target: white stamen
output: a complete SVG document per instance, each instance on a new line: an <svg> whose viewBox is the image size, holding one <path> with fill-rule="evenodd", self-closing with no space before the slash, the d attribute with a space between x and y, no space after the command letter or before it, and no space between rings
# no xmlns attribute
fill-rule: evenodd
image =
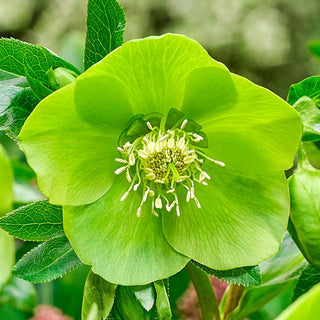
<svg viewBox="0 0 320 320"><path fill-rule="evenodd" d="M129 183L132 182L132 179L130 175L129 170L127 170L126 173L126 178Z"/></svg>
<svg viewBox="0 0 320 320"><path fill-rule="evenodd" d="M190 190L187 191L186 202L189 202L190 200L191 195Z"/></svg>
<svg viewBox="0 0 320 320"><path fill-rule="evenodd" d="M148 173L146 176L147 179L150 180L154 180L156 176L155 175L154 173Z"/></svg>
<svg viewBox="0 0 320 320"><path fill-rule="evenodd" d="M173 138L170 138L167 143L168 148L171 149L175 146L174 145L175 142Z"/></svg>
<svg viewBox="0 0 320 320"><path fill-rule="evenodd" d="M191 135L195 138L194 141L197 142L198 142L204 139L203 137L195 133L194 133Z"/></svg>
<svg viewBox="0 0 320 320"><path fill-rule="evenodd" d="M210 176L206 171L202 171L204 177L209 180L212 178Z"/></svg>
<svg viewBox="0 0 320 320"><path fill-rule="evenodd" d="M176 189L172 188L168 190L167 189L167 193L174 193L176 191L174 190Z"/></svg>
<svg viewBox="0 0 320 320"><path fill-rule="evenodd" d="M147 144L149 142L147 138L144 136L143 139L143 141Z"/></svg>
<svg viewBox="0 0 320 320"><path fill-rule="evenodd" d="M128 141L124 144L123 149L125 151L127 151L130 146L131 148L132 144Z"/></svg>
<svg viewBox="0 0 320 320"><path fill-rule="evenodd" d="M184 129L188 121L186 118L182 123L180 127L180 129Z"/></svg>
<svg viewBox="0 0 320 320"><path fill-rule="evenodd" d="M147 159L149 155L145 150L141 149L139 150L138 151L138 155L140 158Z"/></svg>
<svg viewBox="0 0 320 320"><path fill-rule="evenodd" d="M201 205L199 201L195 196L194 199L194 200L198 208L201 208Z"/></svg>
<svg viewBox="0 0 320 320"><path fill-rule="evenodd" d="M222 167L225 167L225 163L222 162L217 160L214 160L213 162L218 165Z"/></svg>
<svg viewBox="0 0 320 320"><path fill-rule="evenodd" d="M140 217L142 209L142 208L140 205L137 211L137 217Z"/></svg>
<svg viewBox="0 0 320 320"><path fill-rule="evenodd" d="M157 217L159 217L159 216L155 210L152 210L152 214Z"/></svg>
<svg viewBox="0 0 320 320"><path fill-rule="evenodd" d="M129 195L129 191L128 191L124 193L120 200L120 201L124 201L127 197Z"/></svg>
<svg viewBox="0 0 320 320"><path fill-rule="evenodd" d="M195 195L194 191L194 187L192 186L190 190L190 195L191 199L194 199Z"/></svg>
<svg viewBox="0 0 320 320"><path fill-rule="evenodd" d="M180 217L180 209L178 203L176 206L176 212L178 217Z"/></svg>
<svg viewBox="0 0 320 320"><path fill-rule="evenodd" d="M150 122L148 120L147 122L147 128L148 126L149 130L153 130L153 128Z"/></svg>
<svg viewBox="0 0 320 320"><path fill-rule="evenodd" d="M147 188L143 196L142 203L146 202L149 192L149 188Z"/></svg>
<svg viewBox="0 0 320 320"><path fill-rule="evenodd" d="M129 163L132 167L135 163L135 157L133 152L132 151L129 155Z"/></svg>
<svg viewBox="0 0 320 320"><path fill-rule="evenodd" d="M150 189L149 192L148 196L149 195L151 197L153 197L155 195L154 191Z"/></svg>
<svg viewBox="0 0 320 320"><path fill-rule="evenodd" d="M177 148L182 149L183 149L185 145L185 140L183 136L182 139L181 137L177 143Z"/></svg>
<svg viewBox="0 0 320 320"><path fill-rule="evenodd" d="M121 152L122 154L124 152L123 148L119 147L117 147L117 150Z"/></svg>
<svg viewBox="0 0 320 320"><path fill-rule="evenodd" d="M117 162L124 163L128 163L128 161L124 159L120 158L115 158L116 163Z"/></svg>
<svg viewBox="0 0 320 320"><path fill-rule="evenodd" d="M160 138L159 141L161 142L168 138L169 136L170 135L166 134Z"/></svg>
<svg viewBox="0 0 320 320"><path fill-rule="evenodd" d="M137 191L138 187L139 187L140 183L138 183L134 185L133 190L136 191Z"/></svg>
<svg viewBox="0 0 320 320"><path fill-rule="evenodd" d="M155 201L155 206L157 209L161 209L162 207L162 202L160 197L157 197Z"/></svg>
<svg viewBox="0 0 320 320"><path fill-rule="evenodd" d="M128 166L124 166L122 167L121 167L114 171L116 172L113 172L117 175L121 174L127 167Z"/></svg>

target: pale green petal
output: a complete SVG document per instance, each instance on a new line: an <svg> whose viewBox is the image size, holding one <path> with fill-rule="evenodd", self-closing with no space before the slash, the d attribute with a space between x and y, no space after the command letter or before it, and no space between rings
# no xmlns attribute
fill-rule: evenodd
<svg viewBox="0 0 320 320"><path fill-rule="evenodd" d="M130 102L134 113L139 113L146 114L154 112L159 112L165 115L170 108L180 109L184 94L186 80L189 73L193 70L200 67L211 66L227 70L224 65L212 59L205 50L195 41L181 35L168 34L160 37L151 37L127 42L111 53L98 63L86 71L79 79L95 76L103 76L107 75L115 77L121 82L128 97L130 97Z"/></svg>
<svg viewBox="0 0 320 320"><path fill-rule="evenodd" d="M28 162L37 174L39 187L42 192L48 197L51 203L62 205L79 205L89 203L98 199L110 188L115 177L114 170L118 167L114 159L118 156L117 141L120 131L113 129L108 130L104 127L93 126L82 120L76 111L74 101L74 84L62 88L44 99L35 109L25 123L19 136L22 148L26 154Z"/></svg>
<svg viewBox="0 0 320 320"><path fill-rule="evenodd" d="M75 95L76 109L80 116L86 121L96 126L105 128L106 130L115 129L116 131L120 131L124 130L126 124L134 115L131 105L123 86L115 77L107 75L99 76L85 77L76 81Z"/></svg>
<svg viewBox="0 0 320 320"><path fill-rule="evenodd" d="M150 203L143 206L141 216L137 217L136 213L142 197L136 192L131 192L125 201L119 201L126 190L127 182L124 177L119 176L115 181L111 189L98 201L90 205L74 207L68 206L64 208L64 225L66 234L77 254L84 263L92 266L93 271L110 282L125 285L137 285L144 284L173 275L183 268L189 259L176 252L163 237L161 225L161 219L152 215Z"/></svg>
<svg viewBox="0 0 320 320"><path fill-rule="evenodd" d="M199 121L208 138L209 146L208 155L225 163L226 167L240 171L246 174L262 174L266 172L278 171L289 169L293 164L293 160L301 139L302 129L301 121L299 115L293 108L280 98L268 90L258 86L246 79L232 74L232 76L237 94L237 101L232 107L216 116L214 110L212 110L212 118L208 116L206 120Z"/></svg>
<svg viewBox="0 0 320 320"><path fill-rule="evenodd" d="M289 203L288 190L284 174L280 173L252 178L239 175L235 172L228 169L219 167L212 164L206 164L206 168L211 177L208 187L198 184L194 188L201 205L200 210L191 199L189 203L185 202L186 193L184 187L177 190L179 196L181 216L177 217L174 212L163 212L163 226L164 234L169 243L178 251L195 260L211 268L220 270L255 265L275 254L278 250L286 229L289 212Z"/></svg>

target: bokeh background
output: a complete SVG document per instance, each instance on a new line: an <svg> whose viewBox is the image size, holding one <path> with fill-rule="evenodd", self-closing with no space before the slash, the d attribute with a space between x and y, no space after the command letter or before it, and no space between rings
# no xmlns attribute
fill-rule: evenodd
<svg viewBox="0 0 320 320"><path fill-rule="evenodd" d="M320 64L308 53L307 42L320 38L320 0L314 0L161 0L119 0L125 10L127 18L126 40L151 35L158 35L168 32L181 33L197 40L208 50L213 57L225 63L231 71L247 77L253 81L270 89L285 98L290 84L297 82L310 75L318 74ZM16 38L48 47L66 59L81 67L85 33L86 5L86 0L0 0L0 36Z"/></svg>
<svg viewBox="0 0 320 320"><path fill-rule="evenodd" d="M127 18L127 27L125 33L125 40L170 32L184 34L200 42L214 58L226 64L232 72L240 74L286 98L290 84L296 83L309 76L318 74L320 70L320 61L312 57L308 49L308 41L320 39L320 0L145 0L118 0L124 7ZM11 37L47 47L75 65L81 70L82 66L85 37L86 0L0 0L0 37ZM87 267L81 267L62 279L36 286L39 304L47 304L56 306L75 319L80 319L80 312L83 287L87 271ZM278 297L267 305L258 313L251 315L249 319L273 319L289 304L292 288L288 288ZM170 279L172 286L170 297L173 309L176 309L177 300L188 287L188 274L184 271ZM190 305L186 304L182 309L190 313L185 319L198 319L198 311L194 314L192 300ZM1 139L12 156L9 142L2 135ZM21 256L27 248L23 247L17 254Z"/></svg>

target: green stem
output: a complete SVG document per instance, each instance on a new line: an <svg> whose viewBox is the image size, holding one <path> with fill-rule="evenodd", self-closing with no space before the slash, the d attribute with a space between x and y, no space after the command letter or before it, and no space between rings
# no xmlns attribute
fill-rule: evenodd
<svg viewBox="0 0 320 320"><path fill-rule="evenodd" d="M224 317L222 318L226 319L229 314L234 310L235 310L238 305L240 299L243 293L244 287L240 285L232 284L231 284L229 288L225 304L224 311Z"/></svg>
<svg viewBox="0 0 320 320"><path fill-rule="evenodd" d="M208 275L208 274L203 271L199 268L194 266L190 261L186 267L193 283L196 291L202 316L202 320L220 320L220 316L219 312L218 305L212 284Z"/></svg>

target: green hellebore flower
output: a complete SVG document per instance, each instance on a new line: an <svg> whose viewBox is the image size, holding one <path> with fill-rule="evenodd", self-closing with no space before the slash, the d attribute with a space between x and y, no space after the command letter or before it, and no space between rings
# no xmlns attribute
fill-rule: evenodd
<svg viewBox="0 0 320 320"><path fill-rule="evenodd" d="M301 121L296 111L273 93L229 72L224 65L213 60L198 43L183 36L168 34L160 37L153 37L127 42L85 72L73 83L55 92L42 101L27 120L19 137L29 163L37 174L40 189L52 203L64 206L64 226L66 234L79 257L86 264L92 265L93 271L111 282L126 285L145 284L177 273L191 258L214 269L228 269L260 263L277 252L286 228L289 211L288 190L283 170L290 168L301 138Z"/></svg>

